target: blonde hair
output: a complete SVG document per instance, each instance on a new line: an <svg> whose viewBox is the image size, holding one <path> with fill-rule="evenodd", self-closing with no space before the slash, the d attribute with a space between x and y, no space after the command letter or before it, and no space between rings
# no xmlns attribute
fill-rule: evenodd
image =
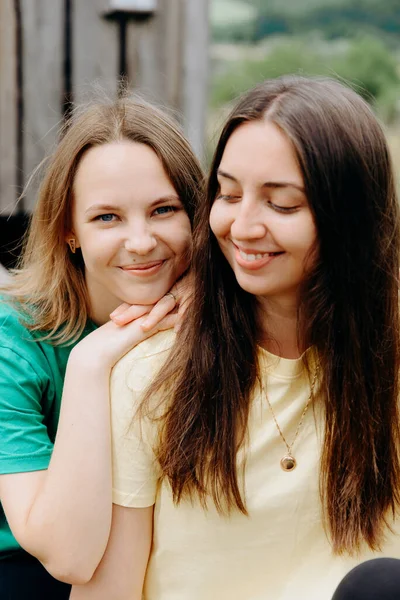
<svg viewBox="0 0 400 600"><path fill-rule="evenodd" d="M195 212L203 191L203 174L198 161L176 123L159 109L138 99L124 97L114 101L97 102L75 111L61 131L61 139L52 156L48 159L46 171L39 190L38 200L24 241L22 257L10 280L2 289L11 301L17 304L30 330L43 332L41 339L47 339L56 344L76 341L82 333L87 322L90 310L81 255L72 255L64 239L70 226L74 179L81 157L91 147L125 139L145 144L155 151L183 204L192 224Z"/></svg>

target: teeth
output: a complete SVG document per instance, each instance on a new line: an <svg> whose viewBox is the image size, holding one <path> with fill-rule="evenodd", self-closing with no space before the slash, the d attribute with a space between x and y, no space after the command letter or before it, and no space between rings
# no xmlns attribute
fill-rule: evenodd
<svg viewBox="0 0 400 600"><path fill-rule="evenodd" d="M252 261L259 260L263 258L270 253L262 254L261 253L255 254L247 254L241 250L239 248L239 253L242 259L248 261Z"/></svg>

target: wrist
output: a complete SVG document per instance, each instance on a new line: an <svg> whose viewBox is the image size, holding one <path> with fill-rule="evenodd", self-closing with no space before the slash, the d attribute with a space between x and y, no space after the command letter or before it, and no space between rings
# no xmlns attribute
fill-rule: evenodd
<svg viewBox="0 0 400 600"><path fill-rule="evenodd" d="M95 352L89 350L83 347L79 348L79 344L71 350L68 362L68 367L80 372L79 371L87 372L109 376L111 372L113 364L112 360L101 352L99 349Z"/></svg>

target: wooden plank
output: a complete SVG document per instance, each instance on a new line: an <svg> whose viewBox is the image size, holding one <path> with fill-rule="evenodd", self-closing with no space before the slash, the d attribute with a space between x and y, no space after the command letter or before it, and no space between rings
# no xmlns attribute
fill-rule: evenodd
<svg viewBox="0 0 400 600"><path fill-rule="evenodd" d="M183 0L164 0L158 3L156 14L145 22L131 22L128 27L127 56L129 79L131 87L141 95L160 104L164 104L174 109L179 110L181 106L181 91L182 51L183 34L182 30L183 18Z"/></svg>
<svg viewBox="0 0 400 600"><path fill-rule="evenodd" d="M181 111L182 107L182 81L184 29L184 24L185 4L187 0L169 0L169 6L164 5L164 22L163 27L166 33L164 43L164 47L161 55L166 61L164 65L166 96L167 102L175 109Z"/></svg>
<svg viewBox="0 0 400 600"><path fill-rule="evenodd" d="M157 52L156 41L158 33L154 25L154 20L143 23L129 22L127 30L127 68L129 79L129 87L141 96L153 102L159 101L162 96L162 87L159 73L160 69Z"/></svg>
<svg viewBox="0 0 400 600"><path fill-rule="evenodd" d="M112 97L116 96L117 90L118 64L118 51L119 47L118 36L118 25L113 21L107 20L103 17L106 4L103 0L79 0L73 3L72 25L73 45L73 93L75 102L80 103L87 101L93 94L95 87L99 87Z"/></svg>
<svg viewBox="0 0 400 600"><path fill-rule="evenodd" d="M185 132L195 151L200 158L204 158L205 135L208 98L208 82L209 60L208 56L209 40L209 0L186 0L185 9L185 36L183 53L184 57L184 69L182 87L183 100L182 104L184 125Z"/></svg>
<svg viewBox="0 0 400 600"><path fill-rule="evenodd" d="M23 30L24 89L24 159L25 181L41 161L51 150L57 138L58 128L62 118L63 72L62 74L64 23L64 0L21 0L21 6ZM25 202L25 208L31 211L36 200L37 186L34 181L27 191Z"/></svg>
<svg viewBox="0 0 400 600"><path fill-rule="evenodd" d="M164 0L158 4L156 16L143 24L137 23L129 25L128 48L128 70L132 87L142 95L174 109L177 117L181 119L186 133L198 156L203 157L204 149L208 95L208 86L209 0Z"/></svg>
<svg viewBox="0 0 400 600"><path fill-rule="evenodd" d="M16 61L15 18L13 0L0 0L0 215L10 215L14 209L17 195L16 184L16 149L17 137L16 133L17 123L16 100Z"/></svg>

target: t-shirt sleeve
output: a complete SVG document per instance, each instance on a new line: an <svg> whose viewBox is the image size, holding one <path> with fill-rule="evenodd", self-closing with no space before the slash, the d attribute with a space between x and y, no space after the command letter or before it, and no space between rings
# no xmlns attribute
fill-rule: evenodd
<svg viewBox="0 0 400 600"><path fill-rule="evenodd" d="M154 505L161 472L153 451L157 438L157 421L147 417L140 418L136 412L144 394L152 380L167 357L166 351L169 347L173 334L164 332L151 338L130 352L117 364L112 373L111 380L111 412L113 467L113 503L128 507L146 507Z"/></svg>
<svg viewBox="0 0 400 600"><path fill-rule="evenodd" d="M41 405L44 383L30 362L15 350L0 345L0 474L5 474L41 470L48 467L53 446L49 438Z"/></svg>

